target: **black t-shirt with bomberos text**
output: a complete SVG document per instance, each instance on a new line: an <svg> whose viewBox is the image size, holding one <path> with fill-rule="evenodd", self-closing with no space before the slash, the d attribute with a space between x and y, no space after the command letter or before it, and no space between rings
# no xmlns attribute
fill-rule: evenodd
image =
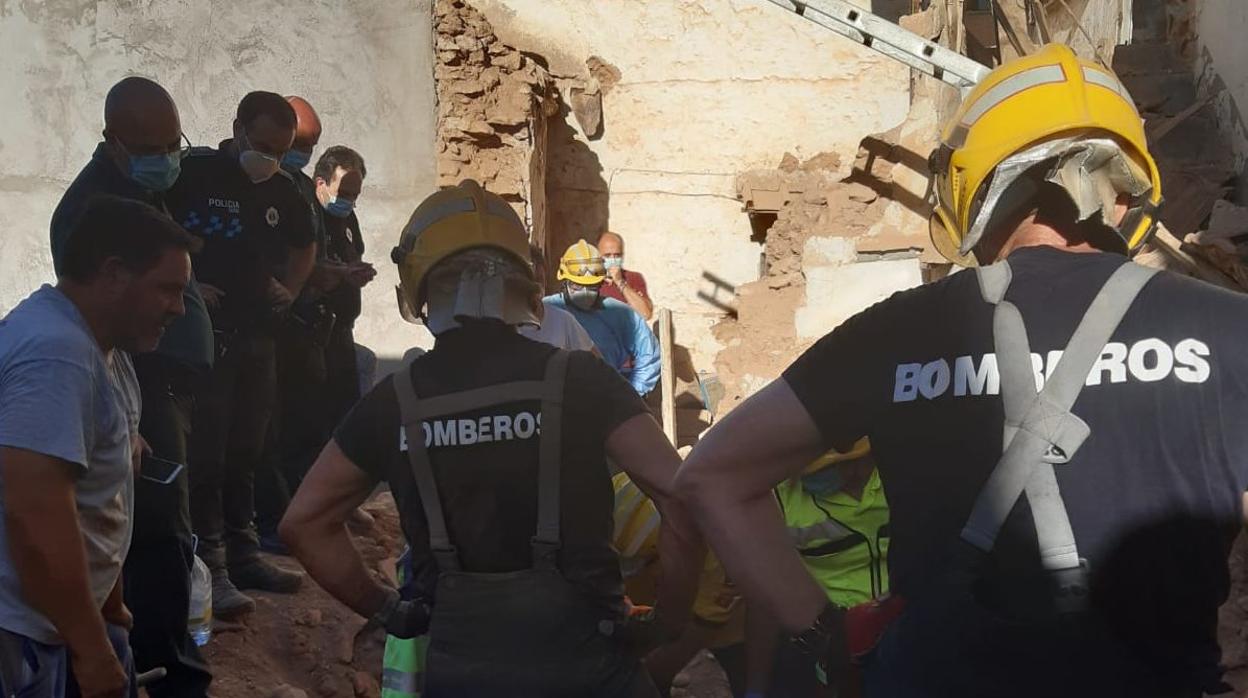
<svg viewBox="0 0 1248 698"><path fill-rule="evenodd" d="M282 171L259 185L250 181L229 149L231 141L221 142L219 149L195 148L183 161L181 174L176 184L166 195L166 203L174 220L204 241L203 249L193 259L197 280L221 289L225 293L219 307L210 311L215 330L232 330L266 324L273 315L267 297L269 281L287 260L289 250L305 248L314 241L314 229L308 205L287 173Z"/></svg>
<svg viewBox="0 0 1248 698"><path fill-rule="evenodd" d="M490 573L520 570L531 567L531 540L536 530L538 457L542 418L539 400L497 405L461 414L441 416L424 422L425 440L444 509L449 534L465 571ZM645 405L619 375L590 352L573 352L569 359L562 408L561 519L559 567L565 577L610 610L620 603L622 588L618 559L611 545L614 497L604 449L607 437L623 422L647 411ZM377 480L390 483L405 535L410 545L419 590L432 595L437 569L431 555L423 508L409 462L393 382L385 380L360 401L335 432L335 442L355 465ZM394 375L396 379L413 379L416 395L425 398L513 381L541 379L555 347L524 338L497 322L446 331L437 337L434 348Z"/></svg>
<svg viewBox="0 0 1248 698"><path fill-rule="evenodd" d="M1125 651L1125 664L1158 674L1155 686L1206 680L1217 660L1216 635L1217 610L1228 594L1227 554L1239 526L1242 494L1248 481L1248 297L1176 275L1161 272L1146 285L1104 349L1072 411L1091 427L1091 435L1069 464L1054 467L1081 557L1088 559L1093 582L1095 623L1109 638L1093 648L1107 655ZM948 572L975 499L1001 455L1003 414L992 336L993 307L982 299L975 272L963 272L934 284L902 292L852 318L817 343L783 374L829 445L843 450L869 435L891 508L892 541L889 563L894 592L920 599ZM1051 373L1094 295L1125 258L1105 253L1070 253L1046 246L1016 250L1009 258L1014 278L1005 297L1019 308L1026 325L1038 385ZM1013 508L975 593L1005 616L1043 592L1034 527L1025 498ZM996 671L1009 676L1044 663L993 631L982 629L964 640L943 639L975 659L980 676Z"/></svg>

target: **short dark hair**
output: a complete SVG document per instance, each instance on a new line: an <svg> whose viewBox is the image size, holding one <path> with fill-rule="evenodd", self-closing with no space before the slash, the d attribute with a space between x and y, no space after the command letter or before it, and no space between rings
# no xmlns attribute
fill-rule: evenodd
<svg viewBox="0 0 1248 698"><path fill-rule="evenodd" d="M74 224L64 249L61 277L77 283L88 283L94 279L106 259L118 257L126 268L137 274L143 274L151 270L169 248L197 252L201 243L163 212L141 201L110 195L98 195L91 198Z"/></svg>
<svg viewBox="0 0 1248 698"><path fill-rule="evenodd" d="M245 128L251 126L260 116L268 116L281 128L295 129L297 124L297 116L292 106L282 96L272 92L260 91L253 91L244 96L239 104L236 116L238 120Z"/></svg>
<svg viewBox="0 0 1248 698"><path fill-rule="evenodd" d="M320 178L327 182L331 181L338 167L348 171L358 171L362 178L366 178L367 174L364 160L358 152L346 146L337 145L327 149L318 160L314 169L314 178Z"/></svg>

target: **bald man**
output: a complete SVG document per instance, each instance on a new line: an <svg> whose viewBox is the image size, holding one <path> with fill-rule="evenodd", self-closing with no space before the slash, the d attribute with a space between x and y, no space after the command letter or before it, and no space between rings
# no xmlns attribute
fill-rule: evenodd
<svg viewBox="0 0 1248 698"><path fill-rule="evenodd" d="M124 570L124 594L135 620L129 639L140 672L164 666L168 677L147 687L151 698L205 695L212 676L187 631L192 551L186 470L164 464L186 464L186 435L190 421L191 387L197 376L207 372L213 361L212 324L197 286L192 282L182 297L186 312L168 327L155 352L133 356L143 406L139 432L152 450L135 482L134 535ZM68 233L92 196L106 194L142 201L165 213L164 193L180 175L183 139L177 106L166 90L152 80L128 76L110 90L105 100L103 137L90 160L65 193L51 220L51 242L54 264L60 275Z"/></svg>
<svg viewBox="0 0 1248 698"><path fill-rule="evenodd" d="M624 240L619 234L608 231L600 235L597 245L607 271L607 278L602 287L602 297L612 298L627 304L647 321L651 319L653 311L653 304L649 297L645 277L639 272L624 269Z"/></svg>

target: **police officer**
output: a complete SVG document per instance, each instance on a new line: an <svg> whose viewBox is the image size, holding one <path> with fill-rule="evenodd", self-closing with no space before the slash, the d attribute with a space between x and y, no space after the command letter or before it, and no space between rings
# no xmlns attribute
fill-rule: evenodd
<svg viewBox="0 0 1248 698"><path fill-rule="evenodd" d="M328 438L328 433L320 418L321 389L326 379L323 341L333 320L317 298L317 288L327 281L325 217L322 207L317 203L315 185L306 170L322 135L322 125L318 114L307 100L298 96L286 96L296 116L295 139L282 160L282 170L292 179L310 212L316 249L316 263L303 289L275 330L277 396L266 441L265 454L255 476L256 519L261 549L278 554L289 553L276 535L276 527L289 502L290 493L298 484L287 476L290 462L303 463L305 470Z"/></svg>
<svg viewBox="0 0 1248 698"><path fill-rule="evenodd" d="M130 639L139 672L164 667L166 677L147 686L150 696L204 696L212 676L186 628L193 551L187 498L186 447L194 378L207 372L213 361L212 325L202 299L193 280L182 295L185 314L170 323L155 351L132 357L142 397L140 432L151 451L140 477L135 478L134 535L124 566L126 603L135 617ZM51 220L51 244L54 267L60 275L69 234L92 196L107 194L143 201L165 212L164 195L179 177L185 151L177 106L164 87L142 77L127 77L112 87L105 100L103 141L61 199Z"/></svg>
<svg viewBox="0 0 1248 698"><path fill-rule="evenodd" d="M317 203L326 215L326 255L328 263L340 267L339 282L325 289L323 302L335 318L325 350L327 384L326 421L331 427L337 424L360 397L360 385L353 330L355 322L361 311L361 289L377 277L373 265L363 260L365 244L355 210L368 172L361 154L345 146L333 146L326 150L318 160L314 172Z"/></svg>
<svg viewBox="0 0 1248 698"><path fill-rule="evenodd" d="M428 630L430 640L423 690L424 696L616 696L655 695L636 657L651 640L677 635L687 620L702 559L698 535L666 489L679 459L629 385L591 353L565 351L518 336L516 326L536 323L540 293L530 268L525 228L506 201L467 181L429 196L412 215L392 256L399 266L401 309L405 317L420 315L437 340L433 349L372 391L350 413L297 492L282 525L284 538L318 584L363 616L375 618L395 637L413 637ZM666 567L655 614L626 623L618 558L611 547L613 496L605 458L610 457L656 500L665 520L661 543ZM415 595L404 599L372 578L343 527L349 512L365 500L381 480L389 483L413 557Z"/></svg>
<svg viewBox="0 0 1248 698"><path fill-rule="evenodd" d="M270 483L262 497L259 474L257 480L257 499L262 547L273 552L288 552L276 537L276 526L286 508L289 496L296 488L342 418L361 395L353 329L361 310L361 289L377 275L371 264L363 261L364 243L354 211L367 172L363 158L352 149L335 145L324 152L314 168L313 201L319 215L324 215L324 258L293 308L292 315L279 334L278 373L280 416L269 437L276 440L270 457L273 469L264 473Z"/></svg>
<svg viewBox="0 0 1248 698"><path fill-rule="evenodd" d="M683 466L676 485L697 514L713 547L748 597L770 606L795 643L833 664L852 652L864 663L866 696L1197 696L1229 690L1220 680L1217 611L1228 592L1227 554L1241 523L1248 472L1248 357L1247 298L1190 279L1141 267L1127 259L1148 240L1161 193L1159 176L1131 97L1114 75L1058 44L996 69L966 97L930 161L935 177L934 240L954 254L987 266L893 296L847 321L817 343L778 379L715 426ZM877 636L865 637L803 570L770 497L771 488L827 447L845 448L868 435L891 509L890 580L906 606L897 619Z"/></svg>
<svg viewBox="0 0 1248 698"><path fill-rule="evenodd" d="M193 264L203 283L214 328L216 359L212 372L197 386L189 451L191 517L202 557L213 573L213 613L224 618L252 610L254 602L237 589L256 589L289 593L297 590L302 577L261 560L253 524L253 479L263 448L276 390L273 330L277 316L287 310L313 268L315 249L309 210L289 176L282 173L279 163L293 142L296 122L293 109L279 94L252 91L240 101L232 139L223 141L217 150L195 148L183 163L183 172L167 201L176 221L205 241Z"/></svg>

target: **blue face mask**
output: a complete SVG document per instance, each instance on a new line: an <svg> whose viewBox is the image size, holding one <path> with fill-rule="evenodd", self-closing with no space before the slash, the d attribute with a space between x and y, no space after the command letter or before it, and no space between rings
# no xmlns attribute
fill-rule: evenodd
<svg viewBox="0 0 1248 698"><path fill-rule="evenodd" d="M801 477L801 487L808 493L815 497L829 496L841 490L843 483L841 468L830 466Z"/></svg>
<svg viewBox="0 0 1248 698"><path fill-rule="evenodd" d="M604 267L608 269L615 268L622 268L623 257L604 257L603 260Z"/></svg>
<svg viewBox="0 0 1248 698"><path fill-rule="evenodd" d="M324 207L327 213L338 218L346 218L351 214L355 206L355 202L350 200L334 197L327 202Z"/></svg>
<svg viewBox="0 0 1248 698"><path fill-rule="evenodd" d="M169 153L153 155L129 155L129 177L137 184L150 191L157 192L164 192L169 190L177 180L180 174L180 168L182 156L180 150Z"/></svg>
<svg viewBox="0 0 1248 698"><path fill-rule="evenodd" d="M301 171L310 163L312 155L311 152L300 151L292 149L287 152L282 161L285 166L291 169Z"/></svg>

